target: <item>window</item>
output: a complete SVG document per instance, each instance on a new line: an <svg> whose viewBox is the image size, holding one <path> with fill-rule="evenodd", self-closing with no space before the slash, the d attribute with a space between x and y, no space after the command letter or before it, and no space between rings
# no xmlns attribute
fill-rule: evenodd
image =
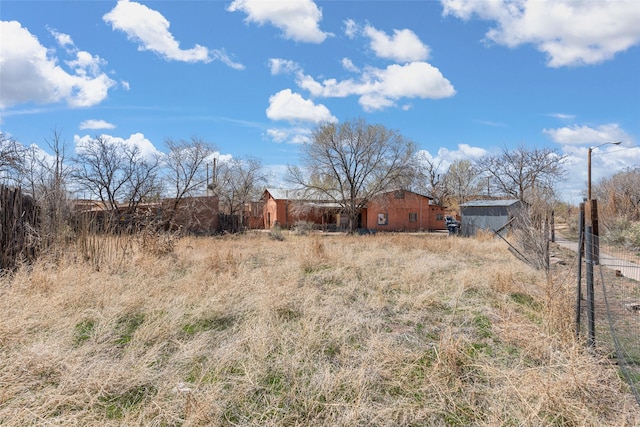
<svg viewBox="0 0 640 427"><path fill-rule="evenodd" d="M436 215L436 219L437 221L441 221L445 218L443 218L443 214L439 213L437 213Z"/></svg>
<svg viewBox="0 0 640 427"><path fill-rule="evenodd" d="M409 213L409 222L417 222L417 213Z"/></svg>
<svg viewBox="0 0 640 427"><path fill-rule="evenodd" d="M397 199L404 199L404 191L400 190L396 191L395 190L394 197Z"/></svg>
<svg viewBox="0 0 640 427"><path fill-rule="evenodd" d="M377 217L377 224L380 225L388 225L388 217L386 213L379 213Z"/></svg>

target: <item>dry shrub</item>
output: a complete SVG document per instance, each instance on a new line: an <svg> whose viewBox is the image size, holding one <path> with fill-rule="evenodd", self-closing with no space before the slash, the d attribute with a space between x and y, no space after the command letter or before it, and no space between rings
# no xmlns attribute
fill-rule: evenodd
<svg viewBox="0 0 640 427"><path fill-rule="evenodd" d="M611 364L588 354L568 336L557 333L562 305L550 297L566 299L560 286L525 264L515 261L502 241L453 238L438 235L294 236L276 243L265 233L238 237L186 238L176 241L170 257L137 250L129 263L105 258L100 269L70 260L53 265L43 260L0 281L0 367L0 424L10 426L41 424L102 426L107 425L488 425L638 425L640 413Z"/></svg>
<svg viewBox="0 0 640 427"><path fill-rule="evenodd" d="M477 241L481 242L485 242L491 240L495 238L495 234L493 231L487 230L478 230L475 237Z"/></svg>
<svg viewBox="0 0 640 427"><path fill-rule="evenodd" d="M178 237L176 233L165 232L157 229L155 227L149 226L144 229L140 232L136 234L138 245L143 252L147 252L153 255L160 256L168 254L173 252Z"/></svg>

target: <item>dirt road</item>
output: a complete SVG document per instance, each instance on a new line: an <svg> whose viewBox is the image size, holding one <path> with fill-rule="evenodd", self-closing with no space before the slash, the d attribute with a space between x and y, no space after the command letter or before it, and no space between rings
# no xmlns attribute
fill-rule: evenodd
<svg viewBox="0 0 640 427"><path fill-rule="evenodd" d="M621 259L603 252L600 252L600 265L619 272L622 275L640 282L640 265L632 262ZM578 243L565 238L556 232L556 243L561 246L577 252L578 248Z"/></svg>

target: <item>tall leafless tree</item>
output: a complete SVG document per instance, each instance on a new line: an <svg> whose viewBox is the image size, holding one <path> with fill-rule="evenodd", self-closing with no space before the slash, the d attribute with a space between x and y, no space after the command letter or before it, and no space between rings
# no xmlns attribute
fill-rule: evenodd
<svg viewBox="0 0 640 427"><path fill-rule="evenodd" d="M565 175L564 162L566 156L560 154L557 150L549 148L539 148L528 149L523 145L511 151L504 147L501 153L496 155L488 155L480 159L477 164L478 169L492 177L491 181L498 193L510 196L526 202L538 198L541 193L552 194L554 185Z"/></svg>
<svg viewBox="0 0 640 427"><path fill-rule="evenodd" d="M12 182L17 183L17 181L22 169L24 161L24 154L26 150L24 146L11 137L0 131L0 182L8 183Z"/></svg>
<svg viewBox="0 0 640 427"><path fill-rule="evenodd" d="M72 174L79 187L85 190L99 199L108 211L116 212L121 204L125 206L127 211L134 212L137 204L158 193L158 169L159 163L157 158L146 159L137 147L102 136L93 139L77 148L78 153L74 160L75 168Z"/></svg>
<svg viewBox="0 0 640 427"><path fill-rule="evenodd" d="M68 196L67 187L71 171L71 167L68 156L68 146L57 129L53 129L51 138L45 138L45 142L49 150L50 154L35 145L30 146L26 153L23 171L23 181L26 189L28 188L40 207L42 212L41 221L42 235L46 239L44 243L48 245L57 240L64 238L65 223L69 219L70 209L68 202Z"/></svg>
<svg viewBox="0 0 640 427"><path fill-rule="evenodd" d="M416 163L417 168L415 172L415 179L417 183L417 187L419 191L433 198L434 202L439 205L443 203L448 198L449 190L445 179L446 171L444 168L442 160L436 160L427 156L422 153L419 153Z"/></svg>
<svg viewBox="0 0 640 427"><path fill-rule="evenodd" d="M395 130L390 130L381 125L371 125L361 119L340 124L329 124L321 125L313 131L311 141L302 145L302 167L291 166L288 171L289 179L293 184L305 190L314 197L327 199L339 204L349 219L349 232L354 232L358 225L358 217L362 210L373 197L406 183L415 170L414 159L415 145Z"/></svg>
<svg viewBox="0 0 640 427"><path fill-rule="evenodd" d="M214 151L213 145L193 136L190 140L183 140L175 141L171 139L165 141L169 151L166 157L165 166L167 170L168 190L168 196L172 199L165 225L171 227L176 214L181 204L185 198L206 192L207 180L207 161L211 159Z"/></svg>
<svg viewBox="0 0 640 427"><path fill-rule="evenodd" d="M222 209L227 213L233 215L238 215L243 218L245 206L249 203L258 200L261 196L266 180L264 169L260 160L256 158L251 158L243 159L237 158L230 161L220 163L213 181L210 188L219 196Z"/></svg>
<svg viewBox="0 0 640 427"><path fill-rule="evenodd" d="M453 162L449 167L444 177L445 184L448 190L448 199L447 203L450 205L458 205L469 201L471 197L477 196L480 192L479 172L474 163L467 159L460 159Z"/></svg>

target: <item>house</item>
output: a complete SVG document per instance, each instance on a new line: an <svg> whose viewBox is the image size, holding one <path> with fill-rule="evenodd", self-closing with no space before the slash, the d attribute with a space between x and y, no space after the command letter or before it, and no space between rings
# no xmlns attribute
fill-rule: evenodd
<svg viewBox="0 0 640 427"><path fill-rule="evenodd" d="M380 231L415 231L442 230L446 229L444 218L444 207L433 204L433 198L406 190L394 190L383 193L369 201L359 214L356 227ZM340 205L332 201L319 198L310 198L301 191L277 189L266 189L264 193L264 213L263 217L266 230L276 225L286 228L293 226L298 221L312 222L324 230L343 230L347 228L349 220L343 211Z"/></svg>
<svg viewBox="0 0 640 427"><path fill-rule="evenodd" d="M361 215L363 219L362 224L364 228L382 231L424 231L445 230L446 226L444 218L446 209L442 206L433 204L433 198L407 190L394 190L382 194L372 199L363 211Z"/></svg>
<svg viewBox="0 0 640 427"><path fill-rule="evenodd" d="M339 206L329 200L325 200L320 198L311 198L300 190L266 188L263 194L263 213L264 229L270 229L277 225L284 228L289 228L299 221L311 222L322 227L326 230L336 228L338 214L341 210Z"/></svg>
<svg viewBox="0 0 640 427"><path fill-rule="evenodd" d="M480 230L486 230L496 232L501 232L505 230L517 210L521 208L522 202L516 199L508 199L506 200L481 200L471 201L460 205L461 213L461 234L466 237L473 236Z"/></svg>

